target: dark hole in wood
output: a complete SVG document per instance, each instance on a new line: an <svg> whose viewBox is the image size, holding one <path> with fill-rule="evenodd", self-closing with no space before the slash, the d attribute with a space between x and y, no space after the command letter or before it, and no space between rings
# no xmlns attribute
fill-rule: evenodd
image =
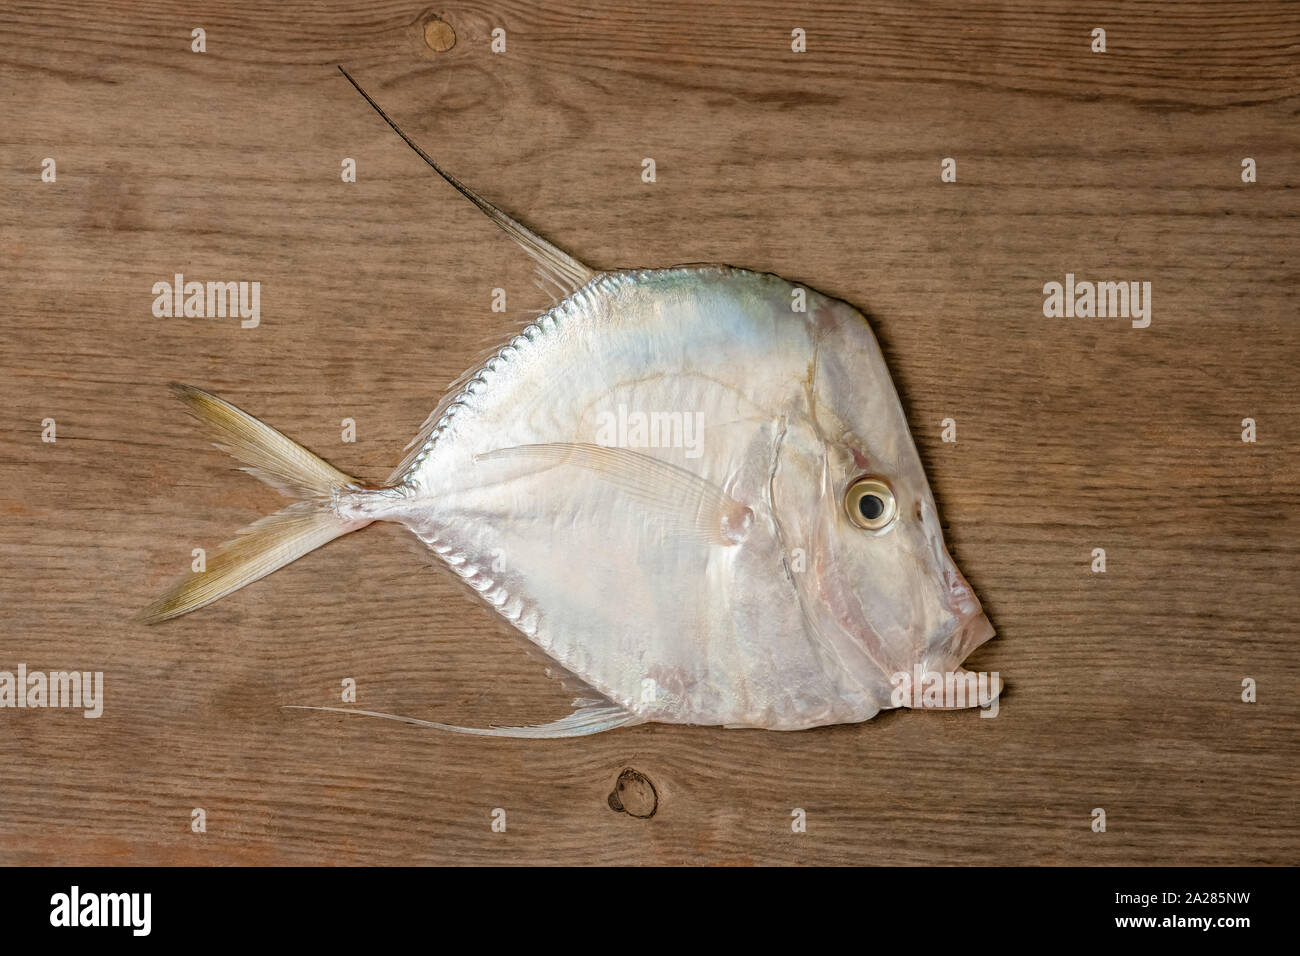
<svg viewBox="0 0 1300 956"><path fill-rule="evenodd" d="M608 803L611 809L617 812L624 812L634 817L645 819L652 817L658 809L658 796L656 788L645 775L633 769L629 768L622 771L613 790L608 795Z"/></svg>

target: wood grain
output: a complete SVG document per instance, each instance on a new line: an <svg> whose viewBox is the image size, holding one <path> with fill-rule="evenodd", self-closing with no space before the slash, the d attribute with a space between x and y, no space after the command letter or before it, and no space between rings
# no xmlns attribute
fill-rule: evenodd
<svg viewBox="0 0 1300 956"><path fill-rule="evenodd" d="M108 701L97 721L70 710L0 710L0 863L1070 863L1300 863L1297 477L1300 317L1297 312L1300 7L1288 3L708 4L457 3L436 9L457 40L438 54L424 40L432 10L394 0L215 4L113 2L9 5L0 16L0 286L4 290L0 457L2 668L103 670ZM548 299L533 287L532 263L407 150L338 76L343 62L446 167L584 261L603 268L714 260L779 273L854 302L872 315L947 525L949 546L999 631L970 666L1000 672L1009 686L999 717L895 711L865 724L791 734L647 726L571 742L485 741L362 719L282 710L282 704L336 702L342 678L356 678L364 707L467 724L532 722L566 713L569 695L400 528L378 526L336 542L203 612L151 629L130 620L191 558L281 502L273 491L232 470L166 392L171 379L211 388L362 478L384 478L447 383ZM1043 318L1042 285L1067 274L1153 283L1153 322ZM152 284L174 275L262 282L261 323L152 317ZM653 816L611 806L609 795L626 769L653 785ZM494 287L508 290L510 314L489 311ZM340 181L341 158L357 159L358 183ZM940 182L941 158L957 159L958 182ZM207 833L189 832L193 807L208 811ZM1107 29L1107 53L1090 52L1092 27ZM1242 157L1258 161L1259 182L1241 182ZM492 28L507 30L507 53L489 52ZM190 52L191 28L207 30L207 53ZM808 52L790 52L792 28L807 29ZM944 417L958 420L958 443L939 440ZM1242 418L1258 421L1258 443L1240 441ZM790 832L794 807L808 811L808 833ZM1244 677L1258 681L1258 703L1240 701ZM658 182L641 183L642 158L656 159ZM356 419L357 443L341 443L341 419ZM1107 549L1107 573L1090 572L1094 547ZM45 156L57 159L57 182L39 180ZM42 419L57 420L57 443L41 442ZM1108 832L1091 832L1094 807L1106 808ZM489 828L496 807L507 810L507 833Z"/></svg>

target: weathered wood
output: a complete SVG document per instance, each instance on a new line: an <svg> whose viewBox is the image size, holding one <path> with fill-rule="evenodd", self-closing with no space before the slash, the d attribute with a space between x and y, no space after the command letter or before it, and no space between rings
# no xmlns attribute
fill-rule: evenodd
<svg viewBox="0 0 1300 956"><path fill-rule="evenodd" d="M0 285L4 290L0 455L2 668L103 670L108 700L99 720L66 710L0 710L0 862L1300 863L1296 648L1298 319L1295 306L1300 8L1286 3L940 5L704 4L464 3L438 8L456 43L416 5L388 2L190 5L115 1L9 8L0 31ZM171 379L211 388L361 477L383 479L447 383L548 299L533 286L533 264L402 145L337 73L342 62L447 169L584 261L600 268L711 260L782 273L870 311L949 529L949 545L1000 632L970 663L1002 674L1009 687L1000 714L896 712L861 725L790 734L648 726L570 742L482 741L365 719L282 710L284 703L337 703L341 679L355 678L364 707L467 724L532 722L566 713L569 695L400 528L379 526L344 539L200 613L150 629L130 620L191 558L281 502L274 492L232 470L166 392ZM1042 286L1066 276L1153 283L1153 322L1044 318ZM260 281L261 320L153 318L151 286L180 272L193 279ZM508 290L510 314L489 311L496 287ZM189 832L193 807L207 809L207 833ZM958 182L940 182L942 158L957 159ZM1094 26L1107 29L1107 53L1089 51ZM1244 677L1258 681L1259 703L1240 701ZM507 53L489 51L492 28L507 30ZM1259 182L1241 182L1242 158L1258 161ZM191 53L191 28L206 29L207 53ZM807 29L808 52L790 52L793 28ZM791 833L792 809L807 810L807 834ZM356 158L358 182L341 182L342 158ZM957 444L939 440L945 417L958 421ZM42 158L57 160L57 182L40 182ZM1244 417L1258 421L1258 443L1240 440ZM341 419L356 420L357 443L341 443ZM57 443L41 442L42 419L57 420ZM1091 832L1094 807L1106 808L1108 832ZM656 159L657 183L640 181L644 157ZM1106 548L1106 574L1089 570L1096 547ZM507 810L507 832L491 832L496 807ZM625 769L628 800L610 802Z"/></svg>

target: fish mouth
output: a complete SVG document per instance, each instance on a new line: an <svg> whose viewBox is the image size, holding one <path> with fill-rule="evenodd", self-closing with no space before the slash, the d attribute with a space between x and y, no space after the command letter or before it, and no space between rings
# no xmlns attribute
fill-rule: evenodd
<svg viewBox="0 0 1300 956"><path fill-rule="evenodd" d="M980 610L972 615L940 645L927 653L921 663L928 669L943 671L959 671L963 662L974 650L993 637L997 633L986 615Z"/></svg>
<svg viewBox="0 0 1300 956"><path fill-rule="evenodd" d="M985 614L981 611L969 620L960 632L958 649L963 659L981 645L993 637L996 632L993 626Z"/></svg>
<svg viewBox="0 0 1300 956"><path fill-rule="evenodd" d="M1003 683L997 673L970 672L961 666L967 656L996 633L993 626L982 612L976 612L965 620L943 643L922 655L912 668L910 683L902 681L902 686L912 688L912 697L903 692L902 706L944 710L977 707L989 711L988 716L996 716L997 700L1003 689ZM900 685L900 675L894 675L895 688Z"/></svg>

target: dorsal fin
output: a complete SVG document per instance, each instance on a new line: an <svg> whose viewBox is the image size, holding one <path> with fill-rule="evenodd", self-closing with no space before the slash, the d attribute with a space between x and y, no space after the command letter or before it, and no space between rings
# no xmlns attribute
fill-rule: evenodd
<svg viewBox="0 0 1300 956"><path fill-rule="evenodd" d="M343 67L339 66L339 70L389 126L436 172L447 182L473 203L522 247L554 280L571 294L589 282L596 274L594 270L558 248L483 198L441 167L394 122L376 102Z"/></svg>

